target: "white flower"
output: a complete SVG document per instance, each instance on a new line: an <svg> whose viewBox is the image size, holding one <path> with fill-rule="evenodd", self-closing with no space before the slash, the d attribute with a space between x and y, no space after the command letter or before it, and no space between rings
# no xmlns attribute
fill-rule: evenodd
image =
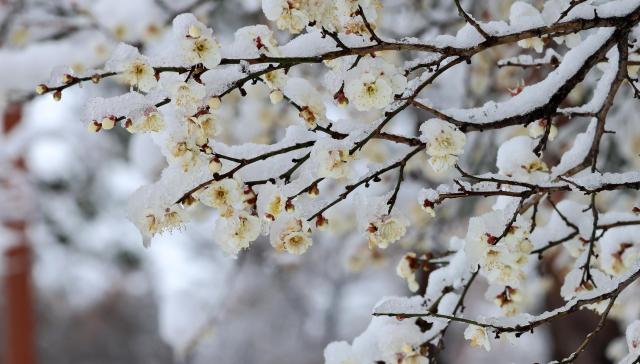
<svg viewBox="0 0 640 364"><path fill-rule="evenodd" d="M287 198L282 193L280 188L273 184L267 184L259 190L257 201L257 209L260 216L272 221L281 215L285 211Z"/></svg>
<svg viewBox="0 0 640 364"><path fill-rule="evenodd" d="M214 232L217 242L221 247L224 252L230 255L236 255L242 249L248 248L251 242L257 239L261 231L261 224L259 218L244 211L240 211L228 217L219 218L216 222Z"/></svg>
<svg viewBox="0 0 640 364"><path fill-rule="evenodd" d="M303 0L263 0L262 5L263 11L268 19L276 22L277 27L282 30L287 30L292 33L298 33L302 31L309 21L308 15L302 10Z"/></svg>
<svg viewBox="0 0 640 364"><path fill-rule="evenodd" d="M289 97L294 102L299 105L301 109L299 115L304 120L306 125L309 129L313 129L319 123L324 120L325 110L322 94L308 81L303 78L297 77L291 77L286 79L286 84L284 88L283 93Z"/></svg>
<svg viewBox="0 0 640 364"><path fill-rule="evenodd" d="M481 266L481 274L486 277L489 283L513 287L518 287L525 277L523 269L529 258L530 253L533 247L529 239L528 224L524 221L519 219L513 224L504 237L498 238L504 229L505 219L504 211L498 210L470 219L466 238L465 251L472 264Z"/></svg>
<svg viewBox="0 0 640 364"><path fill-rule="evenodd" d="M150 237L163 232L177 229L183 227L183 221L182 210L175 207L170 207L161 212L159 212L148 210L144 212L144 217L142 221L142 232L144 237ZM150 240L145 238L144 243L145 247L149 247Z"/></svg>
<svg viewBox="0 0 640 364"><path fill-rule="evenodd" d="M345 94L350 101L355 105L358 110L363 111L383 108L393 101L393 91L389 83L384 79L380 78L376 79L372 74L365 74L360 78L346 84L345 89Z"/></svg>
<svg viewBox="0 0 640 364"><path fill-rule="evenodd" d="M140 55L138 49L126 44L120 44L113 53L113 55L106 65L107 69L120 74L119 76L124 82L133 87L137 87L140 91L147 92L156 86L157 82L155 75L155 70L150 66L148 58Z"/></svg>
<svg viewBox="0 0 640 364"><path fill-rule="evenodd" d="M305 253L312 244L311 229L307 221L298 217L291 215L278 219L271 230L270 237L271 245L279 251L286 251L292 254L299 255Z"/></svg>
<svg viewBox="0 0 640 364"><path fill-rule="evenodd" d="M491 350L489 338L485 328L475 325L469 325L464 332L464 338L470 341L470 345L473 347L483 347L487 352Z"/></svg>
<svg viewBox="0 0 640 364"><path fill-rule="evenodd" d="M155 70L142 58L136 58L123 67L122 75L123 80L131 86L137 87L140 91L147 92L156 86L157 82L155 75Z"/></svg>
<svg viewBox="0 0 640 364"><path fill-rule="evenodd" d="M536 52L541 53L544 49L544 43L542 39L538 37L531 37L533 38L529 38L521 40L517 42L517 45L524 49L526 49L533 48Z"/></svg>
<svg viewBox="0 0 640 364"><path fill-rule="evenodd" d="M407 220L401 217L393 217L390 215L383 215L370 222L367 228L369 248L378 247L383 249L388 247L390 244L394 243L400 239L405 235L408 224Z"/></svg>
<svg viewBox="0 0 640 364"><path fill-rule="evenodd" d="M535 182L544 180L548 178L548 167L533 151L538 142L527 136L519 136L513 138L502 144L498 150L496 164L500 174L511 177L516 177L523 180Z"/></svg>
<svg viewBox="0 0 640 364"><path fill-rule="evenodd" d="M249 26L238 29L235 34L235 43L234 45L243 49L255 49L256 56L263 54L275 56L279 54L277 42L272 31L266 25L255 25L253 26Z"/></svg>
<svg viewBox="0 0 640 364"><path fill-rule="evenodd" d="M150 110L149 111L145 111L143 115L139 117L134 120L129 119L125 124L125 128L131 133L140 132L155 132L159 131L163 129L165 125L164 120L162 116L159 112Z"/></svg>
<svg viewBox="0 0 640 364"><path fill-rule="evenodd" d="M192 137L196 145L202 146L208 143L209 139L219 135L221 131L215 118L214 115L207 113L208 114L203 114L196 117L190 117L187 122L188 124L188 135Z"/></svg>
<svg viewBox="0 0 640 364"><path fill-rule="evenodd" d="M398 72L396 68L392 65L379 58L374 59L366 58L360 62L356 68L348 72L345 82L344 93L348 100L360 111L384 108L392 102L395 94L402 92L406 86L406 78Z"/></svg>
<svg viewBox="0 0 640 364"><path fill-rule="evenodd" d="M220 209L222 215L228 215L243 202L243 195L240 183L234 179L228 178L222 180L213 182L198 194L199 201L208 206Z"/></svg>
<svg viewBox="0 0 640 364"><path fill-rule="evenodd" d="M435 208L434 210L435 202L439 199L439 195L437 191L433 189L421 189L418 198L418 202L423 210L432 217L435 217Z"/></svg>
<svg viewBox="0 0 640 364"><path fill-rule="evenodd" d="M267 73L260 77L265 81L265 82L270 89L275 90L280 90L284 89L285 85L286 85L287 77L283 69L278 69L280 70L275 70Z"/></svg>
<svg viewBox="0 0 640 364"><path fill-rule="evenodd" d="M411 292L415 292L419 289L419 285L415 277L415 272L417 269L417 263L416 254L412 252L408 253L401 259L396 268L396 272L398 276L407 280L408 286Z"/></svg>
<svg viewBox="0 0 640 364"><path fill-rule="evenodd" d="M437 119L431 119L421 124L420 129L421 134L420 138L426 145L426 152L430 157L429 162L434 170L437 172L445 171L456 163L459 155L463 153L466 138L464 133L451 124L443 120Z"/></svg>
<svg viewBox="0 0 640 364"><path fill-rule="evenodd" d="M346 177L349 173L349 162L353 159L348 150L346 149L330 149L328 150L314 150L314 158L317 165L317 173L319 177L339 179Z"/></svg>
<svg viewBox="0 0 640 364"><path fill-rule="evenodd" d="M181 14L174 19L173 24L173 31L180 44L183 63L188 66L199 64L203 64L206 68L211 69L219 65L221 60L220 45L215 38L211 29L201 23L191 14Z"/></svg>
<svg viewBox="0 0 640 364"><path fill-rule="evenodd" d="M171 94L171 98L176 107L186 115L191 115L195 113L201 105L205 96L206 91L203 85L193 82L186 83L180 80L174 82L170 82L167 88Z"/></svg>
<svg viewBox="0 0 640 364"><path fill-rule="evenodd" d="M509 286L506 286L503 291L499 294L494 297L494 303L501 308L505 316L512 316L519 312L520 312L521 306L523 302L523 298L520 290L513 288Z"/></svg>
<svg viewBox="0 0 640 364"><path fill-rule="evenodd" d="M547 125L548 121L544 119L539 119L529 124L527 128L529 133L530 137L535 139L543 136L546 130ZM552 124L549 131L548 140L553 141L557 135L557 127Z"/></svg>

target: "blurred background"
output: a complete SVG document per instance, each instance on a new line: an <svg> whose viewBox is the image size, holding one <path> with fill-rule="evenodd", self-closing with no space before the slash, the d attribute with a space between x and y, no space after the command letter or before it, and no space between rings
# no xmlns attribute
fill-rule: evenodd
<svg viewBox="0 0 640 364"><path fill-rule="evenodd" d="M211 218L203 218L181 231L155 238L152 247L144 250L138 232L125 216L127 197L141 185L155 181L166 164L150 137L113 129L110 133L89 134L79 120L84 105L91 97L119 95L127 89L113 80L66 89L60 102L32 94L36 85L69 68L77 73L102 66L118 42L128 42L151 54L159 48L175 14L191 11L212 28L224 45L239 27L266 22L258 0L0 0L0 237L0 361L10 364L61 363L322 363L322 349L333 340L351 340L367 327L373 305L383 296L410 294L404 281L395 275L395 266L405 251L443 252L451 235L465 236L465 218L491 206L481 199L454 204L434 223L418 209L407 212L415 227L401 244L384 251L369 250L364 236L352 232L355 205L350 201L331 211L332 231L318 237L312 250L300 258L276 254L266 241L241 254L237 260L226 257L213 242ZM518 49L503 47L483 53L444 78L428 91L430 100L444 100L451 106L469 106L509 96L508 89L541 79L550 69L496 68L496 60L515 55ZM449 346L442 356L442 362L479 363L539 361L569 354L598 319L593 314L583 311L575 321L561 321L524 338L518 347L502 344L489 354L468 348L458 328L448 331ZM298 115L285 105L271 106L266 92L259 85L249 89L246 99L234 94L222 109L226 121L224 139L228 142L273 142ZM395 37L427 37L441 33L454 34L463 24L450 0L385 0L380 33ZM558 292L562 281L562 258L552 257L541 265L546 278L538 283L529 307L534 313L563 304ZM511 130L490 134L473 134L468 142L475 152L464 161L472 172L494 170L496 141L524 131ZM419 187L436 184L447 177L431 175L424 158L411 167L411 177L400 198L412 202ZM464 7L482 19L507 19L511 0L467 1ZM607 363L607 343L621 334L616 324L608 324L580 362ZM628 163L624 156L638 155L640 132L627 129L627 142L608 150L612 166ZM553 162L586 124L566 125L546 157ZM483 298L485 288L480 284L470 293L469 314L493 311L493 303ZM412 133L426 116L410 110L389 127ZM588 99L596 75L592 75L570 95L574 102ZM372 160L385 160L394 147L374 144L367 152ZM621 120L637 111L632 104L619 105L614 116ZM320 68L307 67L297 72L321 80ZM278 33L283 43L289 35Z"/></svg>

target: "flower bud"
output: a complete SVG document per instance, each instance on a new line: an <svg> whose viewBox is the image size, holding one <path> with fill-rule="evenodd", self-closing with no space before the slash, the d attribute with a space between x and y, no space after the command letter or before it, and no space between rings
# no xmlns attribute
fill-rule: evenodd
<svg viewBox="0 0 640 364"><path fill-rule="evenodd" d="M276 104L280 103L283 99L284 97L283 93L279 90L273 90L269 95L271 103L275 105Z"/></svg>
<svg viewBox="0 0 640 364"><path fill-rule="evenodd" d="M99 132L102 128L102 124L95 120L93 121L87 125L87 130L90 132L95 133Z"/></svg>
<svg viewBox="0 0 640 364"><path fill-rule="evenodd" d="M53 97L55 101L60 101L62 96L62 92L61 90L57 90L53 93Z"/></svg>
<svg viewBox="0 0 640 364"><path fill-rule="evenodd" d="M291 199L288 199L285 204L285 211L289 213L291 213L295 211L295 207Z"/></svg>
<svg viewBox="0 0 640 364"><path fill-rule="evenodd" d="M222 168L222 164L219 158L217 157L213 157L210 161L208 166L211 173L218 173L221 169Z"/></svg>
<svg viewBox="0 0 640 364"><path fill-rule="evenodd" d="M326 219L323 215L319 215L316 219L316 227L317 229L322 231L326 230L327 227L329 223L328 219Z"/></svg>
<svg viewBox="0 0 640 364"><path fill-rule="evenodd" d="M64 74L62 77L62 82L65 84L70 84L76 81L77 79L77 78L69 74Z"/></svg>
<svg viewBox="0 0 640 364"><path fill-rule="evenodd" d="M309 189L308 193L310 197L315 197L319 195L320 193L320 191L318 187L317 183L314 183L313 185L309 187Z"/></svg>
<svg viewBox="0 0 640 364"><path fill-rule="evenodd" d="M37 86L35 92L39 95L41 95L49 91L49 90L48 86L44 85L45 84L41 84Z"/></svg>
<svg viewBox="0 0 640 364"><path fill-rule="evenodd" d="M91 76L91 81L95 84L99 83L101 79L101 76L98 74L93 74L95 75Z"/></svg>
<svg viewBox="0 0 640 364"><path fill-rule="evenodd" d="M116 119L114 116L107 116L109 117L105 117L102 121L102 129L108 130L112 129L115 125Z"/></svg>

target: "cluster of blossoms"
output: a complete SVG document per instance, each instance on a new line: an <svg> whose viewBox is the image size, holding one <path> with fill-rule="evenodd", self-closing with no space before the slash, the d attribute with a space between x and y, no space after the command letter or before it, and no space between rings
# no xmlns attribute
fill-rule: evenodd
<svg viewBox="0 0 640 364"><path fill-rule="evenodd" d="M469 222L469 228L466 239L467 243L465 247L468 256L473 258L472 264L478 264L481 268L481 272L491 284L497 284L514 287L518 287L525 276L523 269L527 262L533 247L529 239L528 225L521 221L511 225L505 233L491 227L497 223L500 230L500 221L504 221L504 211L495 211L481 216L472 218Z"/></svg>
<svg viewBox="0 0 640 364"><path fill-rule="evenodd" d="M327 363L385 362L390 363L426 363L440 345L449 321L460 316L466 294L477 274L489 283L486 297L502 310L502 316L518 316L530 295L525 285L533 273L531 256L566 242L573 265L560 293L568 300L600 292L610 299L616 291L597 291L597 287L616 287L612 282L633 272L640 255L635 228L610 230L616 216L602 214L599 225L595 193L640 185L638 176L606 176L597 171L599 140L605 132L603 106L595 110L574 109L576 115L597 116L555 166L543 153L559 132L553 119L560 114L571 116L571 109L560 110L560 104L580 81L597 62L608 61L597 86L617 91L615 68L623 54L613 44L628 47L627 34L596 17L587 19L603 28L582 41L578 20L557 25L563 9L575 6L580 12L617 17L636 13L630 8L596 8L588 2L548 1L542 13L528 3L514 2L509 21L480 24L465 17L468 23L456 36L444 36L425 42L381 40L376 33L380 2L373 0L263 0L263 12L279 28L300 36L279 47L273 32L263 25L239 29L229 47L221 47L211 31L190 14L177 16L173 24L173 46L157 57L142 56L135 47L120 45L103 73L90 78L95 80L116 75L132 90L122 97L92 100L86 119L89 129L96 132L120 126L131 132L150 132L169 163L159 181L138 191L131 204L130 214L148 242L154 235L182 227L205 206L215 209L214 238L225 253L234 256L264 235L276 251L300 256L312 248L314 231L341 224L327 219L329 208L376 184L396 186L373 197L363 195L357 206L359 239L373 252L409 238L409 219L395 209L405 178L431 185L434 170L440 177L455 166L467 181L457 180L452 185L410 190L412 206L435 218L435 206L453 198L499 196L490 211L470 219L465 239L451 238L449 249L433 272L427 254L405 253L395 270L406 281L411 292L419 291L418 276L429 270L424 295L401 299L398 306L379 304L376 315L404 317L394 307L424 318L399 321L388 317L375 317L367 330L351 344L341 343L327 347ZM529 86L519 86L507 101L470 109L456 108L440 111L428 100L417 99L419 92L447 70L504 41L541 52L552 39L570 49L565 58L546 79ZM266 145L243 141L233 146L222 141L225 130L239 127L222 118L220 110L228 106L225 97L236 90L244 98L250 83L263 87L265 100L294 108L297 118L276 144ZM471 132L513 127L497 150L496 173L475 176L462 171L460 160ZM591 194L592 202L581 213L562 214L550 199L555 192ZM410 135L395 134L385 127L395 115L413 106L436 117L410 127L394 125ZM463 335L472 345L491 350L489 325L478 322L467 327ZM316 88L292 67L304 63L318 63L326 67L325 84ZM406 152L403 157L392 162L365 157L375 138L393 145L389 150ZM426 51L428 56L399 68L385 52L389 50ZM545 227L538 226L537 213L548 199L556 214ZM426 155L430 169L408 163L415 155ZM596 89L593 104L612 102L604 90ZM69 75L62 81L66 86L78 83L83 77ZM606 314L606 299L589 307ZM630 351L638 348L634 326ZM353 119L375 115L375 123ZM590 209L593 216L590 221L583 214ZM334 198L319 197L321 190ZM569 237L551 235L568 231ZM318 49L307 45L316 42Z"/></svg>
<svg viewBox="0 0 640 364"><path fill-rule="evenodd" d="M378 0L367 0L363 1L353 0L324 1L318 0L264 0L262 4L263 11L268 19L275 22L278 28L294 33L300 33L309 24L334 32L339 32L349 34L366 34L367 30L363 21L353 15L361 9L374 27L378 14L378 10L382 3Z"/></svg>

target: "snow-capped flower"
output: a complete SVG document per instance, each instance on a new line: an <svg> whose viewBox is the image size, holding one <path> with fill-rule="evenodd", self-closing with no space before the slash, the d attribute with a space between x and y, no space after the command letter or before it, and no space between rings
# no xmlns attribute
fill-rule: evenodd
<svg viewBox="0 0 640 364"><path fill-rule="evenodd" d="M365 74L358 79L347 83L345 87L345 94L350 101L355 105L358 110L363 111L374 109L378 109L386 107L393 99L393 92L391 87L385 79L380 78L376 79L372 74Z"/></svg>
<svg viewBox="0 0 640 364"><path fill-rule="evenodd" d="M262 0L262 8L268 20L276 21L277 27L282 30L287 30L292 33L298 33L302 31L309 21L308 16L302 8L304 0Z"/></svg>
<svg viewBox="0 0 640 364"><path fill-rule="evenodd" d="M521 40L517 42L517 45L524 49L528 49L533 48L537 53L541 53L544 49L544 43L542 39L538 37L531 37L533 38L529 38Z"/></svg>
<svg viewBox="0 0 640 364"><path fill-rule="evenodd" d="M214 115L208 113L202 114L196 117L190 117L187 121L187 134L192 137L196 145L202 146L208 143L209 139L219 135L221 131Z"/></svg>
<svg viewBox="0 0 640 364"><path fill-rule="evenodd" d="M521 1L517 1L512 4L509 17L511 26L517 28L513 30L527 29L533 27L546 25L544 19L541 13L532 5ZM543 51L544 43L542 39L538 37L534 37L518 41L517 45L525 49L530 48L534 49L539 53Z"/></svg>
<svg viewBox="0 0 640 364"><path fill-rule="evenodd" d="M253 53L257 56L261 54L275 56L279 54L277 42L271 29L264 25L255 25L241 28L236 31L234 46L238 47L244 50L247 49L255 49Z"/></svg>
<svg viewBox="0 0 640 364"><path fill-rule="evenodd" d="M208 206L220 209L220 213L227 216L233 212L233 209L238 207L243 201L242 189L240 183L234 179L230 178L227 178L222 180L213 182L199 193L198 194L199 201Z"/></svg>
<svg viewBox="0 0 640 364"><path fill-rule="evenodd" d="M523 301L522 293L518 289L506 286L503 291L499 294L494 297L494 303L501 308L503 313L507 316L512 316L519 312Z"/></svg>
<svg viewBox="0 0 640 364"><path fill-rule="evenodd" d="M392 102L395 94L402 92L406 86L406 78L392 65L379 58L372 59L368 58L361 61L355 69L348 71L345 79L344 94L351 104L352 102L358 110L363 111L384 108Z"/></svg>
<svg viewBox="0 0 640 364"><path fill-rule="evenodd" d="M311 229L307 221L296 216L292 215L288 215L276 220L270 234L270 241L272 246L279 251L286 251L291 254L300 255L306 252L312 244Z"/></svg>
<svg viewBox="0 0 640 364"><path fill-rule="evenodd" d="M160 212L149 210L145 211L142 223L142 234L147 237L152 237L165 231L174 230L183 227L183 221L182 210L176 207L169 207ZM145 246L148 246L150 241L149 239L145 239Z"/></svg>
<svg viewBox="0 0 640 364"><path fill-rule="evenodd" d="M470 219L466 239L465 250L473 265L480 265L482 274L492 284L514 287L518 287L525 278L523 268L528 261L530 253L533 248L529 238L528 224L518 219L501 239L497 238L504 229L505 218L504 211L498 210Z"/></svg>
<svg viewBox="0 0 640 364"><path fill-rule="evenodd" d="M412 252L405 254L398 264L396 268L396 274L402 278L407 280L408 286L411 292L416 292L419 287L417 280L416 282L415 274L418 265L417 262L416 254Z"/></svg>
<svg viewBox="0 0 640 364"><path fill-rule="evenodd" d="M167 89L169 90L172 100L176 107L186 115L191 115L195 113L201 105L206 91L203 85L195 82L188 82L188 83L178 80L173 82L169 82Z"/></svg>
<svg viewBox="0 0 640 364"><path fill-rule="evenodd" d="M280 90L284 89L287 81L287 77L283 69L278 69L280 70L275 70L267 73L262 76L261 77L267 85L271 90Z"/></svg>
<svg viewBox="0 0 640 364"><path fill-rule="evenodd" d="M251 242L257 239L261 231L261 224L259 218L250 214L245 211L238 211L227 217L222 217L217 220L214 230L214 234L216 241L225 253L235 256L240 250L248 248Z"/></svg>
<svg viewBox="0 0 640 364"><path fill-rule="evenodd" d="M535 139L543 136L546 130L547 125L548 121L545 119L539 119L529 124L527 128L529 133L530 137ZM549 131L548 140L553 141L557 135L557 127L552 124Z"/></svg>
<svg viewBox="0 0 640 364"><path fill-rule="evenodd" d="M220 45L215 38L211 29L201 23L191 14L181 14L174 19L173 24L173 31L180 44L181 53L183 64L187 66L202 64L207 68L211 69L219 65L221 60Z"/></svg>
<svg viewBox="0 0 640 364"><path fill-rule="evenodd" d="M314 158L317 165L317 173L319 177L332 178L338 179L346 177L349 173L349 162L354 158L349 154L349 150L345 149L330 149L324 150L314 150Z"/></svg>
<svg viewBox="0 0 640 364"><path fill-rule="evenodd" d="M310 129L316 128L314 127L325 119L325 108L322 96L310 82L302 78L296 77L288 77L283 92L285 94L294 102L301 107L299 115L305 122L306 126Z"/></svg>
<svg viewBox="0 0 640 364"><path fill-rule="evenodd" d="M527 136L519 136L511 139L501 145L498 151L496 164L500 174L511 177L516 177L528 181L541 181L548 178L548 167L533 151L537 144L536 141Z"/></svg>
<svg viewBox="0 0 640 364"><path fill-rule="evenodd" d="M273 184L267 184L258 192L257 205L257 209L260 216L268 220L273 221L283 213L286 209L287 198L282 193L281 189L277 186Z"/></svg>
<svg viewBox="0 0 640 364"><path fill-rule="evenodd" d="M409 224L405 218L388 215L383 215L369 222L367 229L369 246L370 248L377 247L384 249L386 248L400 239L405 235L407 227Z"/></svg>
<svg viewBox="0 0 640 364"><path fill-rule="evenodd" d="M133 60L126 65L125 65L121 75L124 81L128 83L130 86L134 86L141 91L146 92L150 90L156 86L157 82L155 75L155 70L141 57Z"/></svg>
<svg viewBox="0 0 640 364"><path fill-rule="evenodd" d="M439 195L437 191L433 189L421 189L418 198L418 202L423 211L424 211L432 217L435 217L435 201L438 201Z"/></svg>
<svg viewBox="0 0 640 364"><path fill-rule="evenodd" d="M433 169L439 173L445 171L456 163L459 155L463 153L466 138L464 133L451 124L441 119L431 119L420 125L420 140L426 143L426 152L430 157L429 162Z"/></svg>
<svg viewBox="0 0 640 364"><path fill-rule="evenodd" d="M487 352L491 350L491 347L488 335L486 329L483 327L471 324L465 329L464 334L464 338L470 341L470 345L473 347L483 347Z"/></svg>
<svg viewBox="0 0 640 364"><path fill-rule="evenodd" d="M163 117L159 112L155 111L149 111L144 113L139 117L134 120L129 119L124 125L127 130L133 133L138 132L155 132L159 131L163 129L165 125Z"/></svg>
<svg viewBox="0 0 640 364"><path fill-rule="evenodd" d="M140 54L137 48L126 44L120 44L115 50L111 59L107 61L106 68L111 71L119 73L119 77L127 84L140 90L140 91L147 92L154 88L157 84L157 80L155 76L155 70L150 64L148 58Z"/></svg>

